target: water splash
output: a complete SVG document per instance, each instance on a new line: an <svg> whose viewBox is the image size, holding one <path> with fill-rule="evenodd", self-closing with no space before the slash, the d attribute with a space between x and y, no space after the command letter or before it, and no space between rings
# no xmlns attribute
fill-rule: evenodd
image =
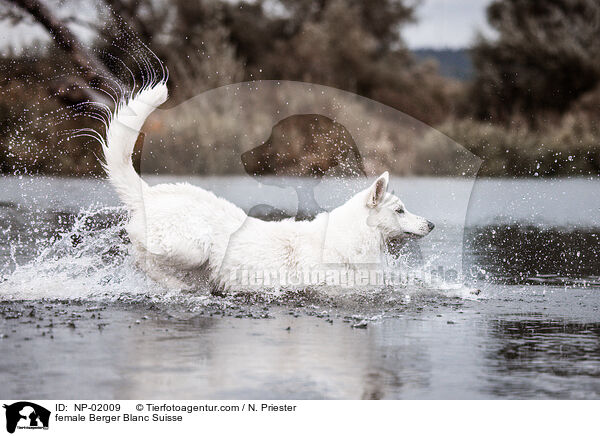
<svg viewBox="0 0 600 436"><path fill-rule="evenodd" d="M66 62L52 61L51 46L46 47L46 53L29 55L22 57L23 65L36 64L36 68L15 68L16 62L0 64L0 71L7 79L7 85L0 90L0 100L7 102L0 131L0 150L3 154L2 171L14 174L52 173L57 174L92 174L99 171L96 153L103 134L106 130L112 112L119 102L129 97L138 91L159 81L167 81L169 74L167 68L150 48L115 14L110 14L110 20L117 20L117 26L106 33L97 34L94 47L85 47L106 70L93 72L99 83L92 80L87 85L81 78L87 76L81 67L72 66L65 55L57 51L56 56L65 56Z"/></svg>
<svg viewBox="0 0 600 436"><path fill-rule="evenodd" d="M59 300L91 302L149 304L196 313L205 311L224 311L234 316L241 307L254 314L253 308L283 304L317 314L339 309L363 316L368 313L371 318L390 311L397 312L431 298L474 298L472 289L456 283L416 281L398 286L360 287L337 292L325 288L283 292L255 292L233 293L223 297L211 295L209 286L197 287L193 292L167 289L150 279L136 266L125 228L127 216L123 208L94 206L83 210L71 218L73 222L57 234L36 241L37 251L24 262L18 260L14 253L21 248L19 238L10 242L11 264L0 275L0 297L5 300ZM409 266L407 256L401 255L389 262L387 268L412 268L412 275L418 275L418 268L429 269L434 259L419 267Z"/></svg>

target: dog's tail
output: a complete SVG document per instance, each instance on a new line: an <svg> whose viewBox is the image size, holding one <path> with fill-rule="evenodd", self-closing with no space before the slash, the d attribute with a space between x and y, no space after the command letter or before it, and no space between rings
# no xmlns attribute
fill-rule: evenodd
<svg viewBox="0 0 600 436"><path fill-rule="evenodd" d="M142 192L147 186L136 172L133 166L131 156L141 128L146 119L155 108L167 100L168 90L165 82L161 81L154 85L143 89L133 96L120 102L111 119L107 131L106 140L102 145L104 158L103 167L110 181L120 198L130 210L137 209L143 206L143 199Z"/></svg>

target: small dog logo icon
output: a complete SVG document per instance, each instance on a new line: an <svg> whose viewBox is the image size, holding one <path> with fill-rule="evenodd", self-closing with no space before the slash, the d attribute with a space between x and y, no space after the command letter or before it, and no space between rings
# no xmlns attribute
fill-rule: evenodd
<svg viewBox="0 0 600 436"><path fill-rule="evenodd" d="M48 429L50 416L51 412L45 408L34 403L22 401L7 405L2 405L6 410L6 428L9 433L14 433L17 428L22 429Z"/></svg>

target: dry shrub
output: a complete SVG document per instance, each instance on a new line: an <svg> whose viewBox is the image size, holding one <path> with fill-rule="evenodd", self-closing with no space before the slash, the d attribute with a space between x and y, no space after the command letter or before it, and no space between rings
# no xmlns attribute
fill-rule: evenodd
<svg viewBox="0 0 600 436"><path fill-rule="evenodd" d="M209 91L174 108L153 114L146 125L156 128L146 129L142 166L143 172L181 174L242 174L243 170L240 160L241 154L263 143L270 135L274 124L291 115L314 113L324 115L342 124L353 137L361 154L367 173L372 174L387 170L399 175L422 174L460 175L473 169L473 156L436 130L403 113L373 101L334 88L297 82L260 82L232 85ZM457 164L429 159L423 151L422 143L427 135L447 148Z"/></svg>
<svg viewBox="0 0 600 436"><path fill-rule="evenodd" d="M479 174L483 176L502 176L506 177L537 176L600 175L600 137L594 123L581 116L567 114L555 125L549 125L547 129L543 130L529 128L526 123L513 122L506 126L465 119L448 121L440 126L440 130L484 160ZM431 140L428 147L435 147Z"/></svg>

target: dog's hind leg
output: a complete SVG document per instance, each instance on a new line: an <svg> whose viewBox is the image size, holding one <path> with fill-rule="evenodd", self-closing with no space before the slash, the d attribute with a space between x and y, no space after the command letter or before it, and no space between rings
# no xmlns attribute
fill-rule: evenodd
<svg viewBox="0 0 600 436"><path fill-rule="evenodd" d="M136 249L137 252L135 257L137 266L152 280L162 286L170 290L177 290L186 291L191 289L191 287L180 279L172 272L168 271L172 268L157 258L153 254L149 253L142 248L138 247Z"/></svg>
<svg viewBox="0 0 600 436"><path fill-rule="evenodd" d="M145 271L148 277L154 281L170 290L190 291L192 287L176 277L159 268L154 269Z"/></svg>

